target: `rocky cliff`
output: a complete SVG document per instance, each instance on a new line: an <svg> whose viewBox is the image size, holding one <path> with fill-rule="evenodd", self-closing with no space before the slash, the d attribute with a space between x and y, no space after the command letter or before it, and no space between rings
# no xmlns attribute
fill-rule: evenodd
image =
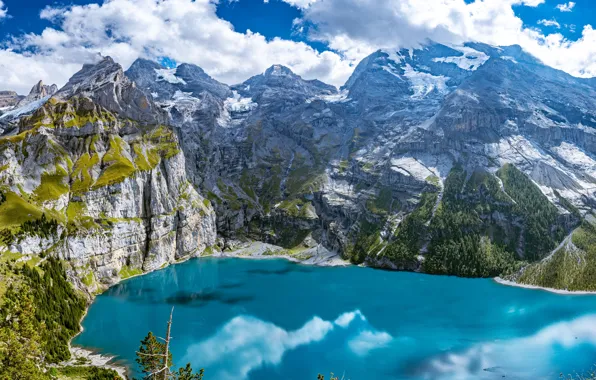
<svg viewBox="0 0 596 380"><path fill-rule="evenodd" d="M215 215L209 201L201 197L187 178L185 171L186 163L176 135L166 124L165 114L128 79L119 65L107 58L97 64L86 66L52 97L46 94L38 99L43 101L36 110L9 113L5 118L10 131L0 138L0 189L3 201L0 205L0 227L4 249L22 255L22 261L51 255L67 261L71 267L70 276L81 287L94 292L122 278L159 268L170 263L199 254L216 242ZM40 86L39 96L47 90Z"/></svg>
<svg viewBox="0 0 596 380"><path fill-rule="evenodd" d="M514 270L527 261L539 260L550 252L584 217L593 213L595 194L595 88L590 80L578 79L544 65L517 46L496 47L480 44L449 46L431 43L420 49L376 52L362 61L340 91L318 81L306 81L284 66L276 65L241 84L229 87L216 81L199 69L165 68L152 61L137 60L126 74L168 112L182 139L187 159L187 170L195 185L214 203L218 216L218 231L231 246L237 239L258 239L283 246L295 253L315 245L341 253L352 261L393 268L484 277ZM467 258L453 257L452 251L468 251Z"/></svg>
<svg viewBox="0 0 596 380"><path fill-rule="evenodd" d="M284 253L305 258L313 252L337 252L353 262L394 269L482 277L514 273L531 262L544 260L583 219L591 220L596 204L596 92L593 80L579 79L546 66L517 46L499 47L473 43L454 47L431 43L419 49L375 52L361 62L340 90L316 80L307 80L278 64L233 87L214 80L199 67L187 63L171 69L139 58L125 73L110 59L86 66L54 94L10 110L0 117L3 133L4 191L9 204L20 204L26 217L3 227L17 234L24 222L34 220L43 212L60 222L55 240L20 236L10 241L10 249L22 252L52 250L75 265L91 281L112 279L141 270L151 270L173 260L198 253L215 242L215 230L223 239L223 248L232 248L240 241L258 240L285 247Z"/></svg>

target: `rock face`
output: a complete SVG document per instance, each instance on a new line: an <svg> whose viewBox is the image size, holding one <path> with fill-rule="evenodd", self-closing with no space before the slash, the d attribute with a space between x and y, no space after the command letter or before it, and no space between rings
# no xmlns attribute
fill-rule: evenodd
<svg viewBox="0 0 596 380"><path fill-rule="evenodd" d="M4 131L0 173L9 204L22 204L23 221L33 219L44 209L60 222L61 234L47 234L36 240L22 235L10 246L27 253L41 245L72 262L80 275L107 282L140 270L151 270L173 260L195 254L214 244L216 229L226 247L236 246L240 240L257 240L285 247L288 254L305 256L320 249L337 252L356 263L389 268L476 277L492 276L517 270L523 261L538 261L550 252L584 218L592 217L596 203L596 89L593 80L575 78L544 65L517 46L497 47L474 43L454 47L431 43L419 49L376 52L363 60L340 90L316 80L305 80L280 64L233 87L217 82L196 65L182 64L172 69L139 58L126 73L109 58L85 67L49 99L43 98L1 115L0 124Z"/></svg>
<svg viewBox="0 0 596 380"><path fill-rule="evenodd" d="M482 44L447 46L431 43L420 49L376 52L362 61L340 91L318 81L306 81L279 64L237 86L228 87L211 79L201 70L167 69L154 62L138 60L126 74L166 109L179 133L187 160L187 171L194 184L214 203L218 216L218 232L226 239L251 238L282 245L297 251L313 241L352 259L361 250L367 251L356 260L390 268L424 270L425 258L440 257L446 245L462 242L448 241L441 235L445 218L452 220L451 213L468 204L475 255L487 256L492 246L506 246L506 254L518 259L541 256L585 215L592 213L595 197L596 138L595 89L591 81L572 77L544 65L517 46L495 47ZM548 205L543 211L550 221L536 230L532 227L536 216L515 205L535 198ZM537 230L550 236L545 247L531 246ZM458 193L444 197L445 192L460 175L464 172ZM408 246L407 261L394 256L401 246ZM525 188L514 186L519 174ZM457 272L442 265L442 272Z"/></svg>
<svg viewBox="0 0 596 380"><path fill-rule="evenodd" d="M48 98L58 91L58 87L54 84L49 86L42 83L44 82L40 80L31 90L30 93L17 104L16 107L23 107L29 104L44 98Z"/></svg>
<svg viewBox="0 0 596 380"><path fill-rule="evenodd" d="M17 94L16 92L12 91L0 91L0 109L5 110L9 109L15 106L23 97Z"/></svg>
<svg viewBox="0 0 596 380"><path fill-rule="evenodd" d="M179 147L177 135L163 123L166 114L130 82L119 65L107 58L94 66L86 66L61 89L27 116L8 118L16 130L9 136L0 137L0 191L4 200L0 205L2 242L8 250L26 255L53 255L70 263L72 279L81 287L94 291L128 276L156 269L175 261L200 254L216 243L215 214L209 202L199 195L187 178L185 158ZM47 97L48 89L39 83L36 95ZM58 221L57 226L41 221L42 214L44 219Z"/></svg>

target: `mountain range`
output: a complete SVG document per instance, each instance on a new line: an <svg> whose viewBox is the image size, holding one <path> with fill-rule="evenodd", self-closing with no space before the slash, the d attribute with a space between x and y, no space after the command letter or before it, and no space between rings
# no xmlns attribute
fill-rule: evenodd
<svg viewBox="0 0 596 380"><path fill-rule="evenodd" d="M0 92L0 192L0 238L5 250L29 257L51 254L71 263L69 275L78 286L93 293L122 278L158 268L187 257L237 249L252 241L262 241L276 248L266 254L282 254L301 261L323 264L336 254L354 263L391 269L475 277L505 276L522 283L573 290L596 290L596 227L596 80L577 78L547 66L517 46L496 47L478 43L450 46L430 42L421 48L376 52L363 59L340 90L317 80L307 80L278 64L238 85L220 83L194 64L181 64L171 69L151 60L139 59L126 71L109 57L80 69L62 89L38 83L26 98L9 91ZM42 226L41 217L57 221L56 228L22 228L27 223Z"/></svg>

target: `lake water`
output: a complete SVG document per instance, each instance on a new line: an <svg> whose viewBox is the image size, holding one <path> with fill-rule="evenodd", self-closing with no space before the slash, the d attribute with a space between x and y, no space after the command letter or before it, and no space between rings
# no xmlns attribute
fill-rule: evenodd
<svg viewBox="0 0 596 380"><path fill-rule="evenodd" d="M97 297L83 323L84 332L75 339L74 344L95 349L105 354L110 354L134 368L135 351L149 330L164 337L170 310L174 306L172 351L177 368L190 361L195 369L205 368L205 380L316 380L318 372L329 376L330 371L351 380L392 379L558 379L560 373L583 372L596 364L596 295L559 295L541 291L502 286L491 280L469 279L383 271L356 267L334 268L309 267L277 259L261 260L203 258L193 260L123 282Z"/></svg>

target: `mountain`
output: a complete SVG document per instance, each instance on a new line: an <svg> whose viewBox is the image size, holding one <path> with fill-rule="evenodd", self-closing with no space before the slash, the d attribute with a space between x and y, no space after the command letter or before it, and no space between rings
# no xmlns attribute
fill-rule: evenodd
<svg viewBox="0 0 596 380"><path fill-rule="evenodd" d="M55 84L51 85L44 85L41 79L30 91L30 93L16 104L16 107L23 107L33 102L38 101L42 99L50 96L57 92L58 88Z"/></svg>
<svg viewBox="0 0 596 380"><path fill-rule="evenodd" d="M17 96L14 92L13 102L6 103L11 105L4 108L4 113L0 113L0 133L4 133L13 130L7 121L9 120L31 112L37 109L51 97L57 90L57 85L46 86L40 80L30 91L30 93L26 96ZM8 96L12 96L11 92L7 91Z"/></svg>
<svg viewBox="0 0 596 380"><path fill-rule="evenodd" d="M0 111L4 111L13 107L24 97L18 95L16 92L12 91L0 91Z"/></svg>
<svg viewBox="0 0 596 380"><path fill-rule="evenodd" d="M219 82L195 65L182 64L173 69L139 58L126 72L110 58L83 67L61 90L31 107L0 116L3 130L0 180L8 205L21 204L23 218L4 222L3 230L17 235L21 224L45 212L59 222L66 235L44 243L42 247L56 246L56 255L72 262L76 279L92 274L93 282L116 281L122 271L150 270L182 257L199 254L209 248L232 249L254 239L284 247L284 253L303 261L321 262L337 253L354 263L386 268L475 277L507 276L535 284L547 265L549 274L570 271L561 264L552 269L551 258L577 236L591 236L596 196L596 90L593 79L579 79L544 65L518 46L498 47L475 43L452 47L430 42L422 48L375 52L363 60L340 90L317 80L306 80L280 64L233 87ZM40 245L19 234L6 246L21 253ZM592 266L591 243L573 244L585 254L583 268ZM589 279L575 287L586 287Z"/></svg>
<svg viewBox="0 0 596 380"><path fill-rule="evenodd" d="M363 60L340 91L321 82L304 80L285 66L276 65L238 85L228 87L233 93L226 99L202 86L201 92L175 93L168 98L159 93L156 100L168 111L180 135L187 158L187 170L196 186L214 203L218 216L218 233L224 237L226 246L234 246L241 239L258 239L283 246L307 258L315 249L341 252L345 258L375 266L471 276L492 276L510 272L545 256L593 210L595 197L595 91L592 80L576 78L546 66L517 46L497 47L474 43L456 47L430 43L420 49L375 52ZM163 81L151 73L166 69L152 65L136 77L156 79L138 86L152 90Z"/></svg>
<svg viewBox="0 0 596 380"><path fill-rule="evenodd" d="M47 90L40 83L34 95L39 96L37 108L17 113L3 115L12 129L0 139L0 232L3 248L20 256L22 260L34 260L35 256L51 254L69 264L67 270L72 281L79 287L93 293L123 278L159 268L169 263L200 253L215 243L215 216L211 205L197 193L185 174L185 159L175 132L166 123L166 113L141 91L124 74L122 67L108 57L94 65L86 65L62 88L49 97Z"/></svg>

